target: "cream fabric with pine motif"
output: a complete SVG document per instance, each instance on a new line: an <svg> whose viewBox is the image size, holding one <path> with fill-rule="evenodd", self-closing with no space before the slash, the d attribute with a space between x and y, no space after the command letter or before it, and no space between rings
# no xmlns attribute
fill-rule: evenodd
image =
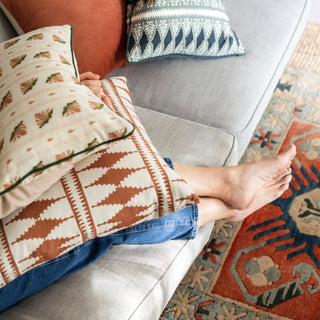
<svg viewBox="0 0 320 320"><path fill-rule="evenodd" d="M36 180L49 181L42 177L47 174L55 180L51 183L45 183L44 190L61 177L61 172L64 172L74 164L100 146L104 147L106 143L123 138L131 134L134 129L133 125L112 111L85 86L80 83L76 64L72 48L72 27L66 26L43 28L0 44L0 197L0 217L9 214L11 210L8 201L14 201L11 196L10 200L2 198L17 188L24 188ZM21 206L28 204L22 201Z"/></svg>

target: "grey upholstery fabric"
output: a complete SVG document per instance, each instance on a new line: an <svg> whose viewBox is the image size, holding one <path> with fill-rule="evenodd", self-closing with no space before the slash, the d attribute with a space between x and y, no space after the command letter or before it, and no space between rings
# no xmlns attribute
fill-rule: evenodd
<svg viewBox="0 0 320 320"><path fill-rule="evenodd" d="M265 108L284 68L304 28L310 3L306 0L281 0L277 1L263 0L224 0L233 27L247 49L247 53L243 56L209 60L177 58L161 59L127 66L117 71L111 75L123 75L127 77L131 94L135 104L144 107L226 130L235 135L239 144L239 157L243 153L251 137L253 131Z"/></svg>
<svg viewBox="0 0 320 320"><path fill-rule="evenodd" d="M139 117L146 129L153 143L163 157L170 157L175 162L196 166L226 166L236 164L238 160L237 145L233 135L223 130L211 127L187 120L181 119L150 110L135 106ZM166 139L162 139L165 133Z"/></svg>
<svg viewBox="0 0 320 320"><path fill-rule="evenodd" d="M2 42L14 37L17 35L16 33L2 11L1 9L0 11L0 42Z"/></svg>
<svg viewBox="0 0 320 320"><path fill-rule="evenodd" d="M0 320L122 320L126 319L137 320L158 320L163 309L174 292L176 286L183 278L185 270L190 263L195 258L206 242L212 226L208 225L199 232L196 240L183 240L171 241L161 244L138 246L125 245L112 248L107 254L90 266L54 284L33 296L29 297L13 307L0 314Z"/></svg>

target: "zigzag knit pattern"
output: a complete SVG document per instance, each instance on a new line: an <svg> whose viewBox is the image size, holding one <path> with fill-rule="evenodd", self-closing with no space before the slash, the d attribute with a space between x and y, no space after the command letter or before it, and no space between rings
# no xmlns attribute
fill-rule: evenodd
<svg viewBox="0 0 320 320"><path fill-rule="evenodd" d="M16 211L0 221L0 288L29 270L54 259L91 239L102 237L145 221L163 216L198 202L198 198L184 180L179 177L163 160L151 142L135 111L132 106L130 95L124 78L113 78L108 80L103 80L104 90L121 116L125 117L135 125L135 132L128 138L109 144L105 149L93 154L76 164L74 168L47 191L37 200L27 207Z"/></svg>
<svg viewBox="0 0 320 320"><path fill-rule="evenodd" d="M230 22L223 5L222 0L138 0L128 6L128 16L129 28L127 48L127 58L130 63L139 62L161 57L171 56L216 57L221 57L235 55L241 55L245 53L245 49L235 32L231 29Z"/></svg>

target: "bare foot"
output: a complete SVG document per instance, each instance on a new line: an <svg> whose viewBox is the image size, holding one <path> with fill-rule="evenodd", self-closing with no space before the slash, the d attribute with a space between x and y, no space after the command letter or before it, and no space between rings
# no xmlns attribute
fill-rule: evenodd
<svg viewBox="0 0 320 320"><path fill-rule="evenodd" d="M291 179L291 163L296 153L296 149L294 145L291 145L286 151L274 157L246 164L236 167L230 167L234 172L230 175L234 176L231 178L234 184L230 184L229 191L228 190L224 197L227 203L233 208L243 210L250 206L255 199L257 195L270 192L273 193L275 189L278 190L279 185L282 185L288 176L289 183Z"/></svg>
<svg viewBox="0 0 320 320"><path fill-rule="evenodd" d="M221 200L228 206L234 209L243 210L248 208L256 199L260 193L272 192L285 182L287 175L291 179L291 172L290 165L296 153L295 145L291 145L286 151L274 157L250 163L237 166L217 168L192 167L175 164L175 169L191 186L199 196L216 198Z"/></svg>
<svg viewBox="0 0 320 320"><path fill-rule="evenodd" d="M241 210L233 208L221 200L216 198L200 198L199 209L199 227L210 222L222 219L229 221L236 222L240 221L244 219L265 205L280 197L288 188L292 177L290 173L287 175L282 177L275 180L268 184L263 188L259 188L249 206Z"/></svg>
<svg viewBox="0 0 320 320"><path fill-rule="evenodd" d="M237 222L243 220L248 216L262 207L278 198L289 188L289 184L292 178L291 173L285 176L272 183L268 184L264 187L259 189L255 197L252 201L249 206L242 210L237 210L231 215L225 219L229 221Z"/></svg>

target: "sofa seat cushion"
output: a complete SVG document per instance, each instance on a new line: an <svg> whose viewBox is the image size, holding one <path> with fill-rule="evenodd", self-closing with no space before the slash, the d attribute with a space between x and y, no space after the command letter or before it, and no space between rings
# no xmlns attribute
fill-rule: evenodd
<svg viewBox="0 0 320 320"><path fill-rule="evenodd" d="M46 319L83 320L129 319L133 320L152 319L159 319L162 311L173 294L176 288L188 270L191 260L195 259L207 241L213 225L208 225L199 230L196 240L174 240L159 244L145 245L124 245L111 247L107 254L86 268L59 281L38 293L22 301L18 304L0 314L1 320L41 320Z"/></svg>
<svg viewBox="0 0 320 320"><path fill-rule="evenodd" d="M247 50L244 56L210 60L168 58L160 60L144 62L137 65L131 65L116 71L116 74L126 75L134 103L141 106L208 125L224 129L234 134L239 142L239 154L243 153L275 87L282 72L303 30L306 21L308 10L308 0L292 0L275 1L263 0L259 1L253 0L225 0L224 3L233 26Z"/></svg>

